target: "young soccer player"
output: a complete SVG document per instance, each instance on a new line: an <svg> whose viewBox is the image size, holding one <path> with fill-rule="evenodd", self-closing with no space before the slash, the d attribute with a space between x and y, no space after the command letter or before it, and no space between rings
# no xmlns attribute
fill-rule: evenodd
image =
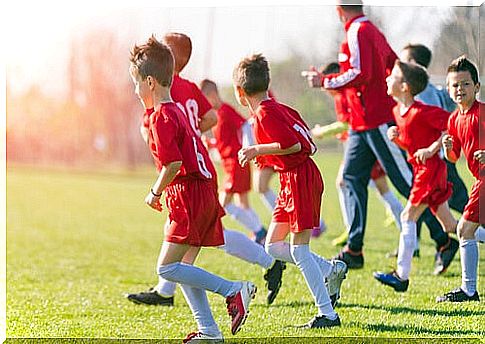
<svg viewBox="0 0 485 344"><path fill-rule="evenodd" d="M408 153L408 162L412 165L414 177L410 195L401 216L402 229L399 244L397 262L397 270L390 273L375 272L374 277L383 284L390 286L400 293L408 290L412 256L417 242L416 222L428 206L436 216L445 230L449 233L455 232L457 223L450 211L447 201L452 191L451 183L447 182L446 166L443 160L438 156L442 134L446 129L449 113L438 107L427 105L415 100L414 96L422 91L428 83L428 76L424 68L415 64L408 64L397 60L387 81L387 92L396 100L397 104L393 110L394 115L397 126L389 127L388 132L388 138Z"/></svg>
<svg viewBox="0 0 485 344"><path fill-rule="evenodd" d="M150 116L148 134L148 143L158 171L159 175L145 199L146 204L158 211L162 211L160 197L166 192L166 203L169 213L170 223L165 229L165 236L160 254L158 271L159 275L168 280L180 283L186 299L193 313L198 326L198 332L189 334L185 342L207 339L222 341L222 335L210 311L205 289L226 297L228 311L232 318L231 330L234 335L243 324L247 316L249 304L256 291L256 287L250 282L231 282L192 265L202 246L218 246L224 243L220 218L224 213L217 199L217 191L212 179L215 175L207 165L208 155L201 141L189 124L185 116L170 97L170 88L172 81L174 60L170 49L152 36L144 45L134 46L131 55L130 73L135 86L135 91L145 109L154 109Z"/></svg>
<svg viewBox="0 0 485 344"><path fill-rule="evenodd" d="M347 271L347 265L341 261L328 261L310 251L309 244L312 229L319 225L321 199L323 191L323 180L317 166L310 157L316 150L307 126L297 111L268 97L269 75L269 66L263 55L257 54L244 59L235 68L233 78L236 97L241 105L248 107L254 119L253 132L257 144L242 148L239 152L239 162L243 166L255 159L257 164L262 157L267 165L273 166L278 172L281 186L273 216L269 229L265 246L268 253L278 259L295 264L300 270L311 292L319 313L308 323L303 326L309 328L340 326L340 320L333 307L340 294L340 287ZM284 241L290 233L290 244Z"/></svg>
<svg viewBox="0 0 485 344"><path fill-rule="evenodd" d="M485 219L485 104L476 100L476 96L480 89L477 67L463 55L450 63L447 72L447 87L451 97L458 107L451 115L448 122L448 134L441 139L446 159L454 163L459 159L462 150L467 161L468 168L476 179L471 190L469 200L458 223L457 232L459 238L462 273L462 282L461 287L437 298L437 302L448 302L479 301L479 295L477 289L477 276L479 253L477 241L485 241L485 231L483 227Z"/></svg>
<svg viewBox="0 0 485 344"><path fill-rule="evenodd" d="M232 107L221 99L217 86L214 82L208 79L204 79L200 84L200 88L203 93L217 112L217 125L212 128L213 133L216 143L217 149L221 158L222 166L225 173L225 179L223 183L224 190L220 194L220 202L226 211L236 220L242 224L252 232L255 241L263 245L265 240L267 231L263 226L258 216L250 206L248 194L251 188L251 172L249 164L244 167L239 165L237 156L238 152L242 147L243 136L251 135L244 131L250 131L250 127L245 119ZM236 197L237 205L232 202Z"/></svg>
<svg viewBox="0 0 485 344"><path fill-rule="evenodd" d="M217 123L217 116L206 98L199 89L195 83L183 78L179 75L188 62L191 55L191 41L189 37L182 33L171 32L164 35L163 40L175 55L174 76L170 92L171 97L177 105L183 112L194 131L198 135ZM276 260L265 252L261 245L255 243L238 231L223 229L225 245L217 247L229 254L253 264L261 266L265 271L264 277L268 291L267 296L267 303L271 304L275 299L281 286L282 273L285 268L285 263ZM168 281L159 275L158 285L148 290L137 293L130 293L126 295L127 299L137 304L167 306L173 306L176 284ZM154 110L149 108L144 115L141 131L143 138L147 143L150 115ZM206 160L207 167L214 172L213 182L217 183L214 166L210 160ZM170 224L168 219L166 225Z"/></svg>

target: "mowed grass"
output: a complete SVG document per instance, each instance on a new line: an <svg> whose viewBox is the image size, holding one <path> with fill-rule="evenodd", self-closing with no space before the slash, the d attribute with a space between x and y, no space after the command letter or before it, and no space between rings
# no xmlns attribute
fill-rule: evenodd
<svg viewBox="0 0 485 344"><path fill-rule="evenodd" d="M152 167L133 172L67 172L62 170L29 168L13 165L7 169L7 338L21 337L169 338L182 338L197 327L179 289L176 293L174 308L134 305L125 299L124 293L145 290L157 282L155 267L161 241L166 211L161 215L144 205L144 198L156 176ZM485 338L485 303L449 304L435 304L435 297L460 285L460 264L458 255L446 274L437 277L432 275L435 248L424 227L421 242L421 257L413 260L410 290L406 293L396 293L374 281L372 271L391 269L396 260L385 258L386 253L395 249L398 243L398 230L394 227L384 228L385 211L375 192L371 189L365 245L365 267L360 270L351 270L343 285L341 301L337 310L342 320L341 328L317 330L303 330L293 327L309 320L317 312L304 280L295 266L287 266L280 294L273 305L267 307L262 269L232 257L217 249L204 249L196 262L199 266L229 279L253 280L260 289L251 307L251 313L243 329L234 337L230 333L230 323L222 296L209 293L209 298L215 318L226 338L251 338L306 337L371 337L404 338L408 337ZM329 229L325 234L311 242L312 250L328 259L339 251L329 243L344 230L334 183L341 156L338 152L319 152L316 158L326 182L322 212ZM256 194L251 194L251 202L266 224L271 216ZM484 246L480 245L479 293L485 298L484 271ZM226 215L224 222L227 228L244 230ZM471 177L461 163L459 168L467 184L471 185ZM277 180L275 176L272 181L276 189Z"/></svg>

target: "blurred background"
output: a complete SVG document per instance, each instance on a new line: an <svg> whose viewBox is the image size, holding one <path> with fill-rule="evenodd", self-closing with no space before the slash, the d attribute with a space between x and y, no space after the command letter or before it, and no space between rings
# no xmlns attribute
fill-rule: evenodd
<svg viewBox="0 0 485 344"><path fill-rule="evenodd" d="M49 166L55 165L72 167L93 168L110 165L131 169L150 162L151 158L139 134L139 127L143 110L134 94L128 71L130 48L136 43L143 43L153 32L159 39L167 30L187 33L193 41L193 55L182 76L197 82L208 77L217 82L226 101L235 104L231 83L232 69L241 58L252 53L261 52L269 59L272 76L272 89L277 99L297 108L311 125L334 121L333 102L323 91L308 88L300 73L312 65L317 67L335 60L344 32L332 2L314 2L304 6L293 1L287 5L274 5L269 2L236 7L221 3L213 7L184 6L184 2L173 7L161 7L152 1L138 1L135 5L108 5L92 3L70 5L42 3L27 5L21 2L10 5L5 15L6 35L6 123L7 163ZM370 4L364 7L369 18L380 27L397 54L406 43L423 43L433 50L433 57L429 72L436 83L443 85L446 69L451 60L464 53L477 63L483 77L485 62L483 44L485 5L477 6L378 6ZM336 139L322 142L329 148L337 147ZM248 111L238 108L246 117Z"/></svg>

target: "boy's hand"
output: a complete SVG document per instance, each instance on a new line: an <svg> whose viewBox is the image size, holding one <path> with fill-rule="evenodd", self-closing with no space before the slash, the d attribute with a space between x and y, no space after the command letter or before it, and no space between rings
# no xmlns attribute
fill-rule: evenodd
<svg viewBox="0 0 485 344"><path fill-rule="evenodd" d="M413 155L417 162L421 164L425 164L427 160L428 159L434 155L432 151L431 153L427 148L421 148L423 149L418 149Z"/></svg>
<svg viewBox="0 0 485 344"><path fill-rule="evenodd" d="M238 159L241 166L243 167L250 161L254 159L257 155L257 151L255 147L253 146L249 146L247 147L241 148L238 153Z"/></svg>
<svg viewBox="0 0 485 344"><path fill-rule="evenodd" d="M450 135L447 134L442 137L442 144L443 148L447 151L451 151L453 147L453 140L451 135Z"/></svg>
<svg viewBox="0 0 485 344"><path fill-rule="evenodd" d="M484 164L485 164L485 150L476 150L473 155L475 160L479 161L479 163Z"/></svg>
<svg viewBox="0 0 485 344"><path fill-rule="evenodd" d="M324 75L316 70L315 67L311 66L309 71L301 71L301 75L306 78L309 86L313 88L318 88L322 87L322 83Z"/></svg>
<svg viewBox="0 0 485 344"><path fill-rule="evenodd" d="M152 208L157 211L162 212L163 208L162 209L162 205L160 202L160 196L157 197L150 192L145 198L145 203Z"/></svg>
<svg viewBox="0 0 485 344"><path fill-rule="evenodd" d="M387 133L388 139L391 141L393 141L398 138L399 134L399 131L397 126L392 126L388 129Z"/></svg>

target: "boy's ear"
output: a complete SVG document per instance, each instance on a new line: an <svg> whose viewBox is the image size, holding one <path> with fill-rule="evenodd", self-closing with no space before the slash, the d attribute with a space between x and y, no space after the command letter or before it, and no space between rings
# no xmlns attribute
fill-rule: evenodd
<svg viewBox="0 0 485 344"><path fill-rule="evenodd" d="M155 86L155 80L152 76L148 75L146 81L147 79L147 83L151 91L152 90L153 90Z"/></svg>

